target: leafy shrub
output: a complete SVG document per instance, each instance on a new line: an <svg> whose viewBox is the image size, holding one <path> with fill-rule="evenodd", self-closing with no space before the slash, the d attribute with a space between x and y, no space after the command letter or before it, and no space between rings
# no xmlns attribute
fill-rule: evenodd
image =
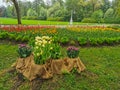
<svg viewBox="0 0 120 90"><path fill-rule="evenodd" d="M23 36L22 35L18 35L15 39L17 41L22 41Z"/></svg>
<svg viewBox="0 0 120 90"><path fill-rule="evenodd" d="M79 53L79 49L74 46L71 46L67 48L67 56L70 58L74 58L78 57Z"/></svg>
<svg viewBox="0 0 120 90"><path fill-rule="evenodd" d="M14 40L16 37L16 35L14 34L9 34L9 38L10 40Z"/></svg>
<svg viewBox="0 0 120 90"><path fill-rule="evenodd" d="M0 34L0 38L2 39L6 39L8 36L8 32L3 32L1 33Z"/></svg>
<svg viewBox="0 0 120 90"><path fill-rule="evenodd" d="M76 42L74 40L70 40L69 44L72 45L76 45Z"/></svg>
<svg viewBox="0 0 120 90"><path fill-rule="evenodd" d="M87 23L96 23L96 20L92 18L85 18L80 22Z"/></svg>
<svg viewBox="0 0 120 90"><path fill-rule="evenodd" d="M37 20L39 18L35 16L29 16L25 19L30 20Z"/></svg>
<svg viewBox="0 0 120 90"><path fill-rule="evenodd" d="M23 16L22 19L27 19L27 16Z"/></svg>
<svg viewBox="0 0 120 90"><path fill-rule="evenodd" d="M103 16L103 12L100 8L100 10L98 10L94 12L93 13L91 17L96 20L97 23L101 23L103 20L102 21Z"/></svg>
<svg viewBox="0 0 120 90"><path fill-rule="evenodd" d="M111 45L117 42L116 39L117 38L107 38L106 41L107 44Z"/></svg>
<svg viewBox="0 0 120 90"><path fill-rule="evenodd" d="M104 38L96 38L98 44L100 44L100 45L104 43Z"/></svg>
<svg viewBox="0 0 120 90"><path fill-rule="evenodd" d="M60 43L65 44L67 44L69 42L69 38L67 37L63 37L60 39Z"/></svg>
<svg viewBox="0 0 120 90"><path fill-rule="evenodd" d="M95 38L90 38L89 41L91 45L98 45L97 39Z"/></svg>
<svg viewBox="0 0 120 90"><path fill-rule="evenodd" d="M54 36L53 38L53 42L56 43L58 43L60 41L58 36Z"/></svg>
<svg viewBox="0 0 120 90"><path fill-rule="evenodd" d="M28 44L32 47L36 46L35 45L35 38L31 37L33 38L29 38L29 40Z"/></svg>
<svg viewBox="0 0 120 90"><path fill-rule="evenodd" d="M114 18L113 15L114 17L114 9L110 8L105 12L104 17L105 23L112 23Z"/></svg>
<svg viewBox="0 0 120 90"><path fill-rule="evenodd" d="M32 51L32 49L28 46L24 44L20 44L17 52L18 52L18 53L21 59L22 58L26 58L26 57L30 56L30 55Z"/></svg>
<svg viewBox="0 0 120 90"><path fill-rule="evenodd" d="M51 44L50 53L50 59L59 59L61 56L61 50L60 52L61 48L59 44Z"/></svg>
<svg viewBox="0 0 120 90"><path fill-rule="evenodd" d="M49 21L63 21L64 18L62 17L50 17L46 19Z"/></svg>
<svg viewBox="0 0 120 90"><path fill-rule="evenodd" d="M78 41L80 45L84 45L87 44L87 39L82 37L78 37Z"/></svg>
<svg viewBox="0 0 120 90"><path fill-rule="evenodd" d="M23 36L22 41L28 41L29 40L29 36Z"/></svg>

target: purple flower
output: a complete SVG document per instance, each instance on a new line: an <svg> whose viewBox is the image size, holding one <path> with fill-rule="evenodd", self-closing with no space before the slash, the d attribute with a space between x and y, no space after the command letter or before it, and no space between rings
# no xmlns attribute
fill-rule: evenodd
<svg viewBox="0 0 120 90"><path fill-rule="evenodd" d="M26 44L19 44L19 47L22 48L22 47L26 47Z"/></svg>
<svg viewBox="0 0 120 90"><path fill-rule="evenodd" d="M69 51L74 50L74 51L78 51L80 49L74 46L70 46L66 49Z"/></svg>
<svg viewBox="0 0 120 90"><path fill-rule="evenodd" d="M69 46L67 49L67 53L68 57L73 58L78 57L79 53L79 48L78 48L74 46Z"/></svg>

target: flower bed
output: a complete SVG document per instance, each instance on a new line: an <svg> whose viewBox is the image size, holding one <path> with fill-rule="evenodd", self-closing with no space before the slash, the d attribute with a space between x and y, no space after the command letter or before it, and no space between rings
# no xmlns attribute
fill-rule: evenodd
<svg viewBox="0 0 120 90"><path fill-rule="evenodd" d="M69 47L68 48L66 52L69 58L61 58L61 49L60 45L56 43L52 37L47 36L43 36L41 37L37 36L35 39L34 45L32 46L31 47L24 44L21 44L18 49L18 53L20 58L17 61L15 66L17 70L30 80L30 81L34 79L39 77L40 78L47 79L53 77L54 74L70 73L70 71L71 71L75 68L78 72L79 73L85 69L85 68L84 64L83 64L78 56L79 52L79 49L73 46ZM32 55L32 51L33 49L33 53Z"/></svg>
<svg viewBox="0 0 120 90"><path fill-rule="evenodd" d="M2 27L0 30L0 39L5 39L24 42L30 43L34 40L36 36L49 36L54 38L56 42L61 43L59 44L65 46L72 45L88 46L92 46L109 45L120 44L120 28L116 29L108 27L98 26L85 26L71 27L61 28L51 27L43 26L45 27L37 26L26 26L28 27L22 26L24 27L20 26L19 27L20 30L16 30L17 27L13 28L14 27Z"/></svg>

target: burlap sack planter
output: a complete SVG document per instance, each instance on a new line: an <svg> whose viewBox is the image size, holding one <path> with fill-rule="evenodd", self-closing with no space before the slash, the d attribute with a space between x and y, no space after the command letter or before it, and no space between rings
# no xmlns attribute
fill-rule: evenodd
<svg viewBox="0 0 120 90"><path fill-rule="evenodd" d="M35 79L36 78L48 79L52 77L53 77L54 74L62 74L64 71L69 73L73 68L77 68L76 69L79 74L80 72L85 70L85 66L84 65L81 61L80 58L76 58L70 59L72 58L66 58L55 60L50 60L46 62L46 63L42 65L38 65L34 63L34 58L32 54L31 56L30 56L26 58L18 58L16 64L15 63L16 70L23 74L23 75L31 81Z"/></svg>

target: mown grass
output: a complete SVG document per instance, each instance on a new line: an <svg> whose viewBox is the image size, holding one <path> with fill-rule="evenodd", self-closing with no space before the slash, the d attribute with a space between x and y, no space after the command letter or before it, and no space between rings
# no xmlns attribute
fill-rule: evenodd
<svg viewBox="0 0 120 90"><path fill-rule="evenodd" d="M17 49L17 46L16 45L12 45L8 44L7 45L2 43L0 43L0 71L4 69L6 69L10 67L13 62L15 62L15 61L17 58L17 51L16 53Z"/></svg>
<svg viewBox="0 0 120 90"><path fill-rule="evenodd" d="M79 90L119 90L120 88L120 69L119 71L120 63L120 59L119 55L120 51L120 46L117 46L113 47L96 47L84 48L80 48L80 57L83 62L86 66L86 71L76 75L77 74L71 74L65 75L61 77L61 75L58 79L58 77L52 81L44 82L44 83L41 90L45 90L43 89L46 88L46 90Z"/></svg>
<svg viewBox="0 0 120 90"><path fill-rule="evenodd" d="M30 25L28 24L33 25L39 25L37 24L42 25L69 25L69 22L65 22L55 21L51 21L37 20L22 20L22 24ZM0 18L0 23L3 24L17 24L17 19L7 18ZM73 24L81 24L77 22L76 22Z"/></svg>
<svg viewBox="0 0 120 90"><path fill-rule="evenodd" d="M39 90L119 90L120 88L120 69L119 71L120 63L120 46L109 47L105 46L107 47L91 47L81 48L80 46L80 53L79 55L82 61L85 65L86 67L86 71L82 72L79 74L74 74L74 73L62 75L54 75L56 76L49 80L44 80L46 81L42 82L42 86L38 85L42 88ZM16 51L17 47L16 45L12 45L0 44L0 72L10 67L13 62L15 62L17 55ZM0 78L0 90L10 90L10 89L13 84L12 80L15 75L11 75L7 73L1 77ZM24 80L26 81L19 87L19 90L29 90L30 86L30 84L28 80ZM64 56L66 56L65 49L67 48L63 48L62 53L64 53Z"/></svg>
<svg viewBox="0 0 120 90"><path fill-rule="evenodd" d="M22 20L22 24L25 25L23 24L28 25L69 25L69 22L59 21L52 21L38 20ZM6 25L11 24L9 25L13 24L17 24L17 19L8 18L4 18L0 17L0 24L5 24ZM77 22L73 22L73 25L103 25L101 24L99 24L95 23L97 24L93 23L85 23ZM103 24L105 25L110 25L108 24Z"/></svg>
<svg viewBox="0 0 120 90"><path fill-rule="evenodd" d="M13 75L8 73L4 74L11 66L13 63L14 62L16 61L17 57L17 52L16 54L17 46L15 45L11 45L8 43L4 44L6 43L2 43L0 40L0 90L10 90L11 86L14 84L11 80L11 77L12 79L15 75L16 74Z"/></svg>

